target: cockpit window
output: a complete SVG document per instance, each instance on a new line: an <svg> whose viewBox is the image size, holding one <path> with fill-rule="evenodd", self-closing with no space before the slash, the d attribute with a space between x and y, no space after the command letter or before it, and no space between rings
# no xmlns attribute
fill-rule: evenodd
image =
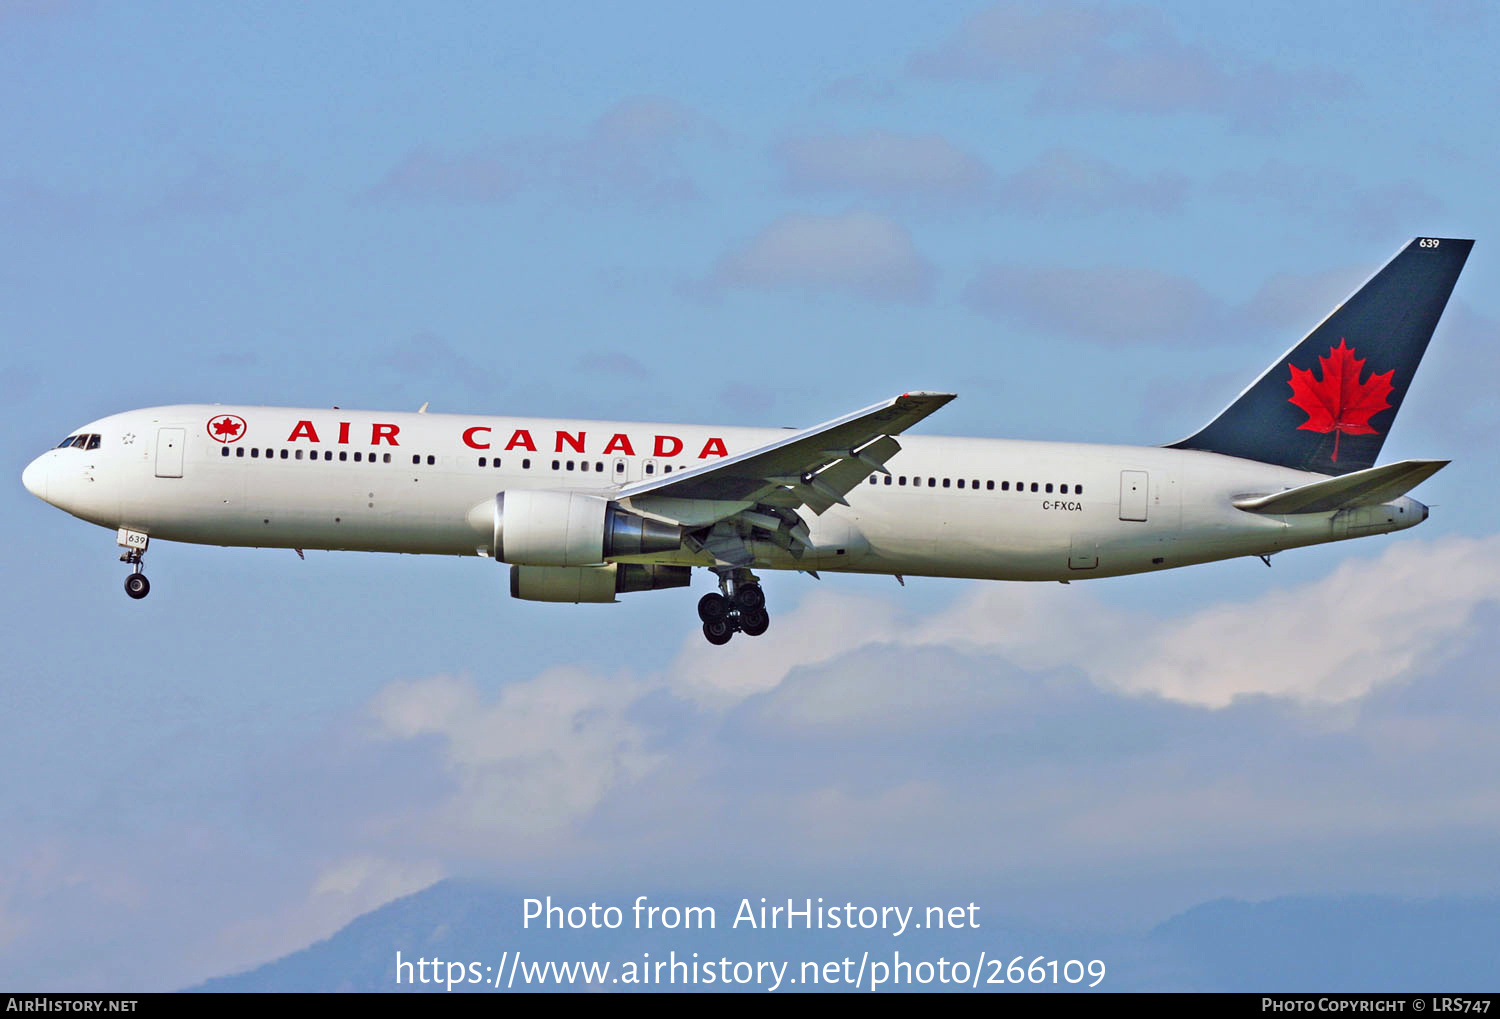
<svg viewBox="0 0 1500 1019"><path fill-rule="evenodd" d="M89 434L86 450L90 450L99 449L101 442L101 438L99 434Z"/></svg>
<svg viewBox="0 0 1500 1019"><path fill-rule="evenodd" d="M79 435L74 440L72 444L73 447L82 449L86 447L88 439L88 435Z"/></svg>
<svg viewBox="0 0 1500 1019"><path fill-rule="evenodd" d="M76 437L77 436L69 435L54 448L66 448L72 445Z"/></svg>

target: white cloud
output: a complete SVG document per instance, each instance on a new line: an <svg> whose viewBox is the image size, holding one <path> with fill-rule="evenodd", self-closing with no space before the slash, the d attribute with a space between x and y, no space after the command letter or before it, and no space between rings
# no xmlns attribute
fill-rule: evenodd
<svg viewBox="0 0 1500 1019"><path fill-rule="evenodd" d="M1453 538L1438 542L1400 541L1375 560L1349 560L1318 582L1248 604L1223 604L1207 608L1153 634L1139 655L1140 666L1105 672L1128 688L1150 691L1188 702L1222 706L1236 696L1259 693L1310 701L1349 701L1443 659L1464 636L1477 607L1500 600L1500 538Z"/></svg>
<svg viewBox="0 0 1500 1019"><path fill-rule="evenodd" d="M644 693L639 682L601 677L580 669L554 668L526 681L505 685L493 701L486 701L472 680L443 676L389 684L373 700L369 709L384 740L437 739L454 789L435 812L434 822L457 828L473 837L530 835L545 843L550 834L590 812L615 785L637 778L660 761L645 745L644 731L627 717L626 709Z"/></svg>
<svg viewBox="0 0 1500 1019"><path fill-rule="evenodd" d="M1180 208L1189 190L1189 182L1183 175L1165 171L1143 175L1074 149L1055 147L1042 153L1033 161L1003 178L998 189L1003 201L1010 207L1041 215L1097 213L1123 209L1139 209L1159 213L1173 212Z"/></svg>
<svg viewBox="0 0 1500 1019"><path fill-rule="evenodd" d="M690 141L717 137L717 129L703 117L679 102L664 97L644 96L624 99L607 109L579 136L537 136L492 140L455 153L416 148L398 160L372 189L372 197L383 200L461 204L495 204L505 202L526 190L550 189L573 200L632 201L654 205L696 198L697 190L683 167L679 150Z"/></svg>
<svg viewBox="0 0 1500 1019"><path fill-rule="evenodd" d="M794 214L779 218L744 245L725 254L718 261L707 283L713 288L783 289L808 292L841 292L878 300L916 301L928 298L933 290L934 268L918 253L908 232L890 220L866 211L855 210L841 215Z"/></svg>
<svg viewBox="0 0 1500 1019"><path fill-rule="evenodd" d="M917 135L874 131L855 135L806 136L786 140L776 147L775 154L781 165L784 189L795 193L850 192L870 197L932 198L951 201L979 199L991 185L991 171L980 159L958 148L937 134Z"/></svg>
<svg viewBox="0 0 1500 1019"><path fill-rule="evenodd" d="M1317 69L1282 69L1229 51L1180 40L1171 21L1157 9L1142 5L1085 4L1073 0L1041 5L1005 0L974 15L941 46L914 54L908 68L917 76L936 79L995 79L1023 77L1034 82L1033 109L1045 112L1104 111L1155 114L1191 113L1225 117L1235 126L1261 129L1280 125L1304 113L1314 99L1323 103L1351 91L1346 77Z"/></svg>
<svg viewBox="0 0 1500 1019"><path fill-rule="evenodd" d="M1228 315L1227 307L1190 278L1137 266L1105 266L1082 268L1016 263L990 265L980 271L964 290L965 301L982 314L1014 321L1040 331L1057 333L1071 338L1104 344L1137 342L1196 343L1225 331Z"/></svg>

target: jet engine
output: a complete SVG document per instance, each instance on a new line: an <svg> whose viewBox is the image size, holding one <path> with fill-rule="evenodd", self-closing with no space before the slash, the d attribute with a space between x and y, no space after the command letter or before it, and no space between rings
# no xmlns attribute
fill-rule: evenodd
<svg viewBox="0 0 1500 1019"><path fill-rule="evenodd" d="M535 601L585 603L607 603L616 601L615 594L621 593L689 586L692 571L689 567L647 564L611 564L601 566L563 567L512 565L510 575L510 593L513 598Z"/></svg>
<svg viewBox="0 0 1500 1019"><path fill-rule="evenodd" d="M614 558L675 551L682 546L682 527L646 518L624 509L616 502L589 494L546 490L524 490L498 493L494 501L492 556L498 561L527 566L570 567L597 565Z"/></svg>

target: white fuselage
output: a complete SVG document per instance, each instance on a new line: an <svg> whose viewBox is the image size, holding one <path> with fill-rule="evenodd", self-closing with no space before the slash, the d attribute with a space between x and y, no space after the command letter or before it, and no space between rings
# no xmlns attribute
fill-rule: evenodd
<svg viewBox="0 0 1500 1019"><path fill-rule="evenodd" d="M26 470L25 485L47 501L98 525L141 532L155 539L221 545L489 556L493 524L487 514L497 492L527 489L573 490L612 497L623 486L702 465L764 445L788 433L781 430L665 424L180 404L104 417L78 431L101 436L96 449L58 448L42 455ZM1067 580L1151 571L1402 529L1426 519L1426 507L1407 497L1360 510L1275 516L1237 510L1230 500L1319 481L1318 475L1205 452L1144 447L905 435L886 475L876 474L819 517L807 512L814 549L798 559L771 542L750 540L755 567L1010 580ZM712 558L685 549L633 561L710 566Z"/></svg>

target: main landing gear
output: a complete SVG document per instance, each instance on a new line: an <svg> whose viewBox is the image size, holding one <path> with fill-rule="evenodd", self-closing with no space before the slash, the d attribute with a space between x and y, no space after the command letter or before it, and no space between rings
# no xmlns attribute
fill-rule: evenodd
<svg viewBox="0 0 1500 1019"><path fill-rule="evenodd" d="M150 582L142 571L144 555L149 540L143 533L122 531L118 543L126 549L119 560L132 566L132 573L127 576L124 585L127 596L137 600L145 598L150 593Z"/></svg>
<svg viewBox="0 0 1500 1019"><path fill-rule="evenodd" d="M758 580L746 568L720 572L720 593L708 593L698 602L698 613L703 623L703 634L711 644L722 645L728 642L737 630L753 637L765 633L769 625L769 616L765 608L765 597Z"/></svg>

